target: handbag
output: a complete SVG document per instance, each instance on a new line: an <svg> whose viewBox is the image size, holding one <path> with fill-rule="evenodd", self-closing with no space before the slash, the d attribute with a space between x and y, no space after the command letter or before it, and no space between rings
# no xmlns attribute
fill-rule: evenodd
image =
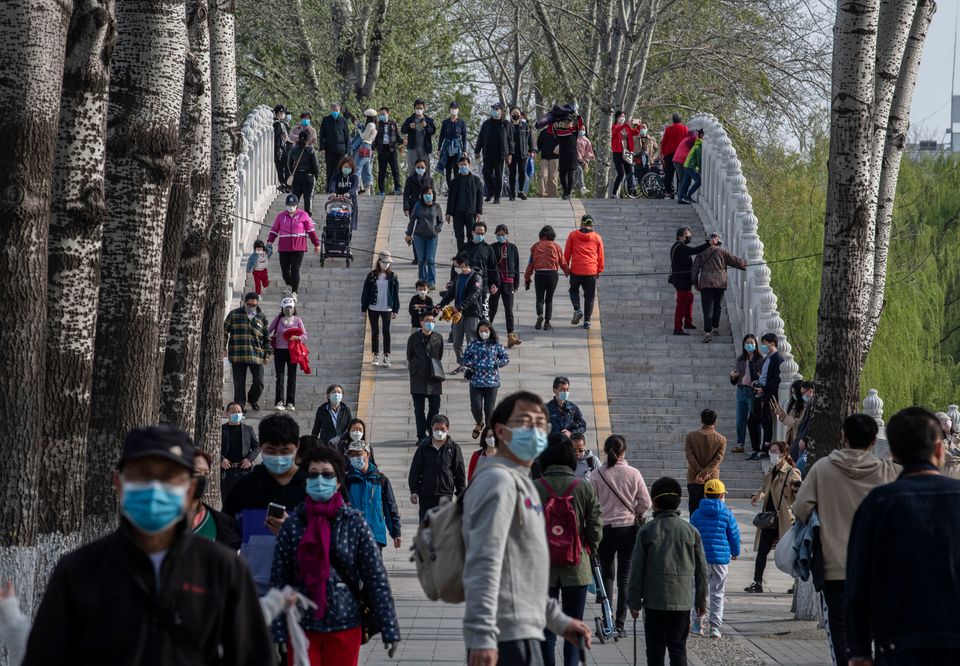
<svg viewBox="0 0 960 666"><path fill-rule="evenodd" d="M338 567L334 566L340 578L346 585L357 602L360 608L361 622L361 644L365 644L369 642L372 637L380 633L382 628L376 615L373 609L366 601L355 582L349 577L343 574Z"/></svg>
<svg viewBox="0 0 960 666"><path fill-rule="evenodd" d="M307 147L304 147L299 155L294 168L286 179L286 183L288 186L292 186L295 172L296 172L303 155L306 151Z"/></svg>
<svg viewBox="0 0 960 666"><path fill-rule="evenodd" d="M607 481L603 475L599 468L597 468L596 472L611 491L624 506L633 513L635 510ZM641 515L636 515L634 512L635 518L635 525L643 525L645 521L644 517Z"/></svg>
<svg viewBox="0 0 960 666"><path fill-rule="evenodd" d="M445 372L441 361L438 359L430 357L431 367L431 379L434 381L445 381Z"/></svg>
<svg viewBox="0 0 960 666"><path fill-rule="evenodd" d="M779 525L779 509L782 503L786 485L786 480L781 488L781 495L777 505L776 510L770 511L760 511L753 519L752 524L759 529L778 529Z"/></svg>

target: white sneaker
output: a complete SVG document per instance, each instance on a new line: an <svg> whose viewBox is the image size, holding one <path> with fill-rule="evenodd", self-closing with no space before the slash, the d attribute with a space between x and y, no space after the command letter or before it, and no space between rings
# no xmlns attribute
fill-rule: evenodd
<svg viewBox="0 0 960 666"><path fill-rule="evenodd" d="M283 402L278 402L274 408L278 411L285 411L286 408Z"/></svg>
<svg viewBox="0 0 960 666"><path fill-rule="evenodd" d="M389 354L385 354L383 357L382 363L381 365L385 367L391 367L391 359Z"/></svg>
<svg viewBox="0 0 960 666"><path fill-rule="evenodd" d="M298 300L298 296L297 292L293 291L295 292L291 292L290 296L296 303Z"/></svg>
<svg viewBox="0 0 960 666"><path fill-rule="evenodd" d="M380 364L380 355L378 354L374 354L372 361L372 365L375 366L379 366Z"/></svg>
<svg viewBox="0 0 960 666"><path fill-rule="evenodd" d="M289 286L285 286L285 287L282 293L286 296L286 295L290 295L292 292L292 288Z"/></svg>
<svg viewBox="0 0 960 666"><path fill-rule="evenodd" d="M585 187L581 187L580 190L581 195L584 196L588 193L588 189Z"/></svg>
<svg viewBox="0 0 960 666"><path fill-rule="evenodd" d="M709 637L712 639L719 639L721 636L721 632L719 627L711 627L709 633Z"/></svg>
<svg viewBox="0 0 960 666"><path fill-rule="evenodd" d="M287 404L286 406L286 410L289 411L293 412L297 410L293 404Z"/></svg>

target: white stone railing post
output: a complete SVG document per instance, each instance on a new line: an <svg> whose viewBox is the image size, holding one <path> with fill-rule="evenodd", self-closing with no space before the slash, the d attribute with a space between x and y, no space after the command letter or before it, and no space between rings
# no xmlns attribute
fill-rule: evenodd
<svg viewBox="0 0 960 666"><path fill-rule="evenodd" d="M863 407L864 413L876 420L879 430L877 438L877 442L874 453L877 458L885 459L890 458L890 451L883 418L883 413L884 401L879 397L877 389L869 389L866 397L863 401Z"/></svg>

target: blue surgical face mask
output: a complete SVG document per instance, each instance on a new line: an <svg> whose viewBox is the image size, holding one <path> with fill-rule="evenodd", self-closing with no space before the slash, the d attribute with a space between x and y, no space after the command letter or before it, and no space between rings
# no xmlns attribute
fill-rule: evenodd
<svg viewBox="0 0 960 666"><path fill-rule="evenodd" d="M329 396L330 402L334 404L339 404L342 400L343 395L339 392L332 392Z"/></svg>
<svg viewBox="0 0 960 666"><path fill-rule="evenodd" d="M468 166L459 166L458 169L459 174L463 175L467 175L470 171Z"/></svg>
<svg viewBox="0 0 960 666"><path fill-rule="evenodd" d="M231 424L236 425L240 424L243 419L243 413L231 413L229 416L229 420Z"/></svg>
<svg viewBox="0 0 960 666"><path fill-rule="evenodd" d="M752 343L747 343L745 344L744 345L744 349L747 353L751 353L755 352L756 348L756 345Z"/></svg>
<svg viewBox="0 0 960 666"><path fill-rule="evenodd" d="M426 170L425 167L416 167L415 170L416 174L421 176L424 175Z"/></svg>
<svg viewBox="0 0 960 666"><path fill-rule="evenodd" d="M285 118L286 122L290 123L292 119L292 115L290 114L286 114Z"/></svg>
<svg viewBox="0 0 960 666"><path fill-rule="evenodd" d="M505 235L497 235L496 238L499 243L506 243L507 241L507 236Z"/></svg>
<svg viewBox="0 0 960 666"><path fill-rule="evenodd" d="M431 194L423 194L423 199L425 203L430 204L433 202L433 195Z"/></svg>
<svg viewBox="0 0 960 666"><path fill-rule="evenodd" d="M423 329L428 332L433 332L435 328L435 323L433 322L424 322L423 325Z"/></svg>
<svg viewBox="0 0 960 666"><path fill-rule="evenodd" d="M361 471L364 467L364 462L362 457L350 457L350 462L353 468Z"/></svg>
<svg viewBox="0 0 960 666"><path fill-rule="evenodd" d="M301 119L301 125L305 127L310 125L310 121L311 122L309 118L305 118Z"/></svg>
<svg viewBox="0 0 960 666"><path fill-rule="evenodd" d="M189 486L164 483L158 481L138 482L122 480L122 490L121 511L139 531L150 534L162 532L178 521L184 514L184 500Z"/></svg>
<svg viewBox="0 0 960 666"><path fill-rule="evenodd" d="M349 175L353 172L351 167L346 167L346 166L341 169L341 170L344 175Z"/></svg>
<svg viewBox="0 0 960 666"><path fill-rule="evenodd" d="M511 440L507 445L512 453L518 458L523 461L531 461L538 457L547 446L547 435L545 431L539 428L534 427L511 428L512 435Z"/></svg>
<svg viewBox="0 0 960 666"><path fill-rule="evenodd" d="M309 497L315 501L327 501L333 496L337 489L337 481L336 477L329 479L319 475L317 478L308 478L306 484L306 492Z"/></svg>
<svg viewBox="0 0 960 666"><path fill-rule="evenodd" d="M385 122L387 118L387 116L383 114L379 114L378 117L379 121L381 122Z"/></svg>
<svg viewBox="0 0 960 666"><path fill-rule="evenodd" d="M490 115L490 117L494 119L498 119L500 114L499 110L491 110Z"/></svg>
<svg viewBox="0 0 960 666"><path fill-rule="evenodd" d="M294 464L294 455L274 455L262 454L263 465L272 473L277 475L281 475L287 472Z"/></svg>
<svg viewBox="0 0 960 666"><path fill-rule="evenodd" d="M473 234L473 239L475 243L479 243L483 242L485 238L485 234Z"/></svg>
<svg viewBox="0 0 960 666"><path fill-rule="evenodd" d="M802 394L801 398L804 403L808 403L812 401L812 396L808 394Z"/></svg>
<svg viewBox="0 0 960 666"><path fill-rule="evenodd" d="M560 391L558 394L559 399L562 401L567 401L569 398L569 391Z"/></svg>
<svg viewBox="0 0 960 666"><path fill-rule="evenodd" d="M335 119L339 118L340 114L340 111L332 111L331 114L331 116Z"/></svg>
<svg viewBox="0 0 960 666"><path fill-rule="evenodd" d="M761 343L760 348L761 353L765 355L769 352L769 348L767 344Z"/></svg>

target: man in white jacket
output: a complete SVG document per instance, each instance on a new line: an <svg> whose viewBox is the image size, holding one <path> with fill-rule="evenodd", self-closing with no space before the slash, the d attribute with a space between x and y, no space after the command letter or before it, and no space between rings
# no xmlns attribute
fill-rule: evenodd
<svg viewBox="0 0 960 666"><path fill-rule="evenodd" d="M530 392L517 392L502 400L492 415L491 423L498 447L497 456L482 457L470 486L463 496L463 532L465 548L464 581L466 604L463 626L469 666L543 666L541 643L545 627L575 643L582 637L589 648L591 633L587 625L562 613L556 600L548 597L549 559L543 510L538 494L529 476L530 465L546 446L548 422L547 412L540 398Z"/></svg>

